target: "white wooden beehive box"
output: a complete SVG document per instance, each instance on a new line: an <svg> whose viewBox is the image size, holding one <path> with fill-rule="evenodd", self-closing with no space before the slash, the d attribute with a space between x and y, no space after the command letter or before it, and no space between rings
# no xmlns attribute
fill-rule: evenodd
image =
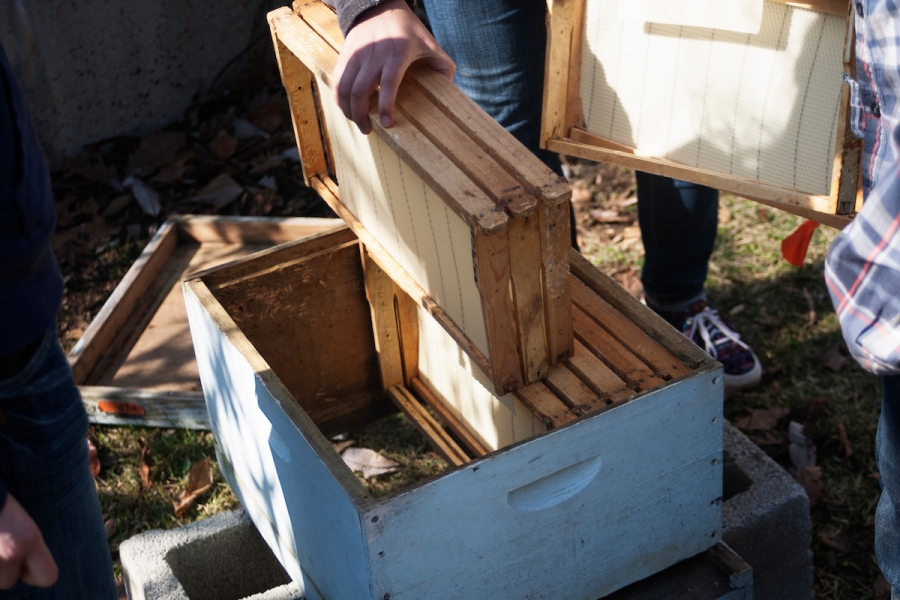
<svg viewBox="0 0 900 600"><path fill-rule="evenodd" d="M328 599L513 598L596 599L714 545L721 539L723 368L573 252L569 258L574 278L575 356L557 365L547 379L504 396L494 396L468 355L394 283L390 285L350 230L344 229L292 242L190 277L183 287L204 392L223 472L273 551L296 582L314 586ZM328 437L393 410L392 398L453 465L441 475L375 500L333 449ZM419 402L432 405L451 437Z"/></svg>

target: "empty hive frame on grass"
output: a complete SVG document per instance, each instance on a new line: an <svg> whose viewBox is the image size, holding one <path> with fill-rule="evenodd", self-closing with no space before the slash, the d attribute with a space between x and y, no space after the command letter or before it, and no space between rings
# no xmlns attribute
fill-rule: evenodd
<svg viewBox="0 0 900 600"><path fill-rule="evenodd" d="M373 134L364 137L340 111L332 99L331 77L343 40L334 13L319 1L308 1L270 13L269 21L285 87L288 91L305 178L364 241L373 259L445 328L489 377L493 389L502 394L543 378L551 366L569 357L573 349L566 254L570 243L568 185L515 140L443 76L427 69L412 68L398 94L394 127L382 128L376 112L370 112Z"/></svg>
<svg viewBox="0 0 900 600"><path fill-rule="evenodd" d="M552 367L546 380L497 397L479 367L438 322L381 269L348 229L279 246L196 275L183 284L190 326L222 471L288 574L305 589L314 586L327 598L598 598L716 545L721 535L722 459L722 367L573 251L567 256L571 269L576 354ZM392 400L452 466L445 473L375 499L350 471L327 438L392 410Z"/></svg>
<svg viewBox="0 0 900 600"><path fill-rule="evenodd" d="M131 425L209 429L209 422L202 394L181 291L181 280L186 274L206 269L278 244L341 226L341 220L315 218L227 217L172 215L160 228L131 267L67 356L91 422L112 425Z"/></svg>
<svg viewBox="0 0 900 600"><path fill-rule="evenodd" d="M849 87L843 82L843 74L853 74L853 31L848 0L764 0L760 33L755 34L646 22L629 17L628 0L551 0L541 144L550 150L704 184L842 228L856 210L861 144L850 129Z"/></svg>

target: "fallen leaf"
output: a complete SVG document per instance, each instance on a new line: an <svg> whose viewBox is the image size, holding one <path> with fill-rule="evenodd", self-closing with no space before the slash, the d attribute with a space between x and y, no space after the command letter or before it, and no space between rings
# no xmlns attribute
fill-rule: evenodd
<svg viewBox="0 0 900 600"><path fill-rule="evenodd" d="M784 453L788 444L786 435L784 432L772 430L762 430L748 433L747 437L752 441L769 456L778 456Z"/></svg>
<svg viewBox="0 0 900 600"><path fill-rule="evenodd" d="M849 460L853 455L853 451L846 431L845 425L841 422L838 422L837 426L839 438L842 448L844 452L845 458Z"/></svg>
<svg viewBox="0 0 900 600"><path fill-rule="evenodd" d="M182 516L194 503L198 497L210 489L213 484L213 478L211 462L208 457L194 463L189 473L187 482L184 489L177 500L173 502L176 517Z"/></svg>
<svg viewBox="0 0 900 600"><path fill-rule="evenodd" d="M747 416L735 420L734 425L740 429L747 431L756 431L769 430L775 428L778 421L785 417L789 414L790 410L783 407L772 407L765 409L752 409Z"/></svg>
<svg viewBox="0 0 900 600"><path fill-rule="evenodd" d="M64 336L64 340L68 342L77 342L81 337L85 331L85 327L80 327L75 326L68 328Z"/></svg>
<svg viewBox="0 0 900 600"><path fill-rule="evenodd" d="M244 192L244 188L234 180L231 176L226 173L222 173L215 178L202 188L193 199L194 201L206 203L220 208L234 201Z"/></svg>
<svg viewBox="0 0 900 600"><path fill-rule="evenodd" d="M275 206L281 199L277 192L263 187L261 191L253 195L249 200L250 205L248 210L249 216L264 216L269 214Z"/></svg>
<svg viewBox="0 0 900 600"><path fill-rule="evenodd" d="M622 232L623 237L627 240L635 239L641 239L641 231L639 226L630 226L624 228Z"/></svg>
<svg viewBox="0 0 900 600"><path fill-rule="evenodd" d="M815 506L821 497L823 490L823 486L821 480L822 473L820 467L804 467L800 472L797 478L798 483L803 487L809 499L810 507Z"/></svg>
<svg viewBox="0 0 900 600"><path fill-rule="evenodd" d="M815 423L819 415L824 409L827 404L827 398L819 396L809 398L801 407L791 411L790 420L809 425Z"/></svg>
<svg viewBox="0 0 900 600"><path fill-rule="evenodd" d="M102 214L105 217L110 217L120 212L130 204L133 198L133 197L130 193L121 195L112 200L103 211Z"/></svg>
<svg viewBox="0 0 900 600"><path fill-rule="evenodd" d="M82 155L68 161L62 168L74 174L80 175L86 179L97 182L107 182L116 177L116 170L112 167L106 165L101 155L94 153Z"/></svg>
<svg viewBox="0 0 900 600"><path fill-rule="evenodd" d="M637 273L634 269L628 269L626 270L617 272L613 274L613 279L619 283L624 288L633 296L637 298L641 298L643 294L643 285Z"/></svg>
<svg viewBox="0 0 900 600"><path fill-rule="evenodd" d="M631 223L635 220L633 216L620 214L618 211L597 209L590 212L590 215L593 220L599 223Z"/></svg>
<svg viewBox="0 0 900 600"><path fill-rule="evenodd" d="M98 450L90 438L88 438L87 441L91 473L95 478L99 476L101 467Z"/></svg>
<svg viewBox="0 0 900 600"><path fill-rule="evenodd" d="M142 485L145 490L149 489L151 486L150 471L152 464L152 450L149 445L145 444L144 440L140 439L138 441L140 449L139 467Z"/></svg>
<svg viewBox="0 0 900 600"><path fill-rule="evenodd" d="M843 528L839 530L833 530L829 532L824 532L819 536L823 543L836 550L841 554L846 554L852 549L854 538L849 528Z"/></svg>
<svg viewBox="0 0 900 600"><path fill-rule="evenodd" d="M385 457L371 449L351 447L345 450L341 455L344 461L352 471L362 473L363 478L367 479L371 477L397 471L399 467L399 463Z"/></svg>
<svg viewBox="0 0 900 600"><path fill-rule="evenodd" d="M237 148L239 143L238 139L232 136L223 130L220 130L218 135L207 146L212 153L218 158L222 160L227 160L233 155Z"/></svg>
<svg viewBox="0 0 900 600"><path fill-rule="evenodd" d="M117 530L117 526L114 519L108 518L104 520L104 524L106 539L108 540L114 536Z"/></svg>
<svg viewBox="0 0 900 600"><path fill-rule="evenodd" d="M251 113L251 121L260 128L269 133L273 132L284 123L287 109L287 105L282 102L275 102L262 105L254 109Z"/></svg>
<svg viewBox="0 0 900 600"><path fill-rule="evenodd" d="M126 168L127 173L139 176L149 175L163 165L172 161L185 144L185 133L178 131L163 131L151 135L143 139L131 157Z"/></svg>
<svg viewBox="0 0 900 600"><path fill-rule="evenodd" d="M572 202L576 204L581 203L587 203L591 201L593 194L591 190L587 188L579 187L572 187Z"/></svg>
<svg viewBox="0 0 900 600"><path fill-rule="evenodd" d="M261 137L268 138L268 134L264 131L247 121L242 119L235 119L233 124L234 128L234 136L240 140Z"/></svg>
<svg viewBox="0 0 900 600"><path fill-rule="evenodd" d="M268 158L252 167L249 174L256 175L261 174L278 167L284 163L286 157L276 154Z"/></svg>
<svg viewBox="0 0 900 600"><path fill-rule="evenodd" d="M146 214L153 216L157 216L160 211L160 198L158 193L137 178L132 185L132 193Z"/></svg>
<svg viewBox="0 0 900 600"><path fill-rule="evenodd" d="M792 462L797 472L801 472L804 468L816 466L816 446L813 440L804 434L804 425L795 421L791 421L788 428L789 448L789 453Z"/></svg>
<svg viewBox="0 0 900 600"><path fill-rule="evenodd" d="M810 327L814 326L816 320L817 314L815 307L815 303L809 290L803 287L803 293L808 305L807 322Z"/></svg>
<svg viewBox="0 0 900 600"><path fill-rule="evenodd" d="M59 253L66 249L67 245L72 242L77 242L81 245L75 254L86 254L94 251L98 238L115 235L121 230L117 227L107 226L105 219L96 213L91 221L54 234L51 244L55 252Z"/></svg>
<svg viewBox="0 0 900 600"><path fill-rule="evenodd" d="M160 183L171 184L181 181L187 169L186 164L191 157L191 154L185 154L179 158L162 166L157 174L152 180Z"/></svg>
<svg viewBox="0 0 900 600"><path fill-rule="evenodd" d="M820 364L836 372L847 363L847 358L843 356L840 350L840 343L833 346L823 354L820 360Z"/></svg>
<svg viewBox="0 0 900 600"><path fill-rule="evenodd" d="M760 222L768 222L768 213L766 209L761 207L757 209L757 215Z"/></svg>
<svg viewBox="0 0 900 600"><path fill-rule="evenodd" d="M719 207L718 214L718 224L724 224L730 221L731 217L731 212L724 203L721 203Z"/></svg>
<svg viewBox="0 0 900 600"><path fill-rule="evenodd" d="M77 198L74 194L69 193L56 203L57 223L57 228L65 228L69 226L74 217L78 215L79 211L77 209L73 210L72 208Z"/></svg>

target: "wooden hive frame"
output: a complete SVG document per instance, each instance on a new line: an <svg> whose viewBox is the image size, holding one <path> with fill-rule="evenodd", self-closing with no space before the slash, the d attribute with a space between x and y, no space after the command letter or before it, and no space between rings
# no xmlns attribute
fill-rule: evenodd
<svg viewBox="0 0 900 600"><path fill-rule="evenodd" d="M569 253L577 350L573 357L555 366L547 379L493 400L485 417L474 418L454 400L470 386L490 396L489 383L471 359L449 388L424 361L437 360L448 368L467 356L430 314L391 279L349 229L343 229L296 241L193 275L183 285L205 393L223 471L262 534L296 582L316 585L326 597L494 597L501 589L521 597L540 590L552 598L599 597L717 544L721 534L721 469L722 367L574 251ZM378 417L391 408L390 399L452 465L444 473L375 499L340 459L327 437ZM555 555L570 542L584 553L581 560ZM521 548L551 548L554 564L547 577L545 554ZM633 536L634 529L654 528L653 535ZM498 438L491 430L519 428ZM670 519L657 518L663 505ZM435 346L435 334L446 339Z"/></svg>
<svg viewBox="0 0 900 600"><path fill-rule="evenodd" d="M304 0L268 14L282 77L288 93L305 179L352 228L369 250L370 258L436 319L489 377L495 389L503 394L545 377L551 366L571 356L573 350L567 256L570 241L568 185L530 153L443 76L426 68L412 67L398 93L395 125L388 129L381 127L374 104L369 114L374 135L365 138L340 114L331 97L331 77L343 40L334 13L321 2ZM414 197L396 211L381 167L385 160L397 162L405 194L410 179L425 190L425 199ZM427 209L434 247L432 263L419 252L414 212ZM448 247L457 282L441 270L441 248ZM364 153L382 162L368 176L357 169ZM431 218L434 211L447 213L447 234L438 218L437 232ZM466 319L466 307L470 297L478 297L481 307ZM460 290L458 302L445 289ZM344 173L341 189L336 182L338 170ZM427 204L432 195L443 204Z"/></svg>
<svg viewBox="0 0 900 600"><path fill-rule="evenodd" d="M619 165L646 172L695 182L744 197L836 227L844 227L861 204L861 196L858 192L861 144L850 128L849 87L843 84L840 92L839 109L828 193L807 193L800 189L766 183L747 177L732 175L724 171L700 168L642 152L634 148L591 133L585 128L583 107L590 99L581 97L583 92L581 68L585 37L585 14L589 0L548 0L549 18L541 141L542 147L555 152ZM855 72L853 47L854 41L850 4L847 0L809 0L802 2L783 0L766 0L774 3L787 4L791 10L811 10L845 18L847 23L842 60L844 73L851 75Z"/></svg>
<svg viewBox="0 0 900 600"><path fill-rule="evenodd" d="M219 216L170 215L133 264L68 355L68 361L91 422L101 424L209 429L209 421L202 395L181 292L181 279L188 273L205 269L268 247L342 226L340 219L323 218L223 217Z"/></svg>

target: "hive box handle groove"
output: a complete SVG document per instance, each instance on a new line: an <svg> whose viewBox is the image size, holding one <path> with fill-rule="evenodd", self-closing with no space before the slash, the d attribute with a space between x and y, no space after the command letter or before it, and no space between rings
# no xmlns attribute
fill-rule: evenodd
<svg viewBox="0 0 900 600"><path fill-rule="evenodd" d="M516 489L508 493L507 500L510 505L519 510L528 512L540 510L557 505L576 495L591 483L600 472L602 465L602 457L595 456Z"/></svg>

